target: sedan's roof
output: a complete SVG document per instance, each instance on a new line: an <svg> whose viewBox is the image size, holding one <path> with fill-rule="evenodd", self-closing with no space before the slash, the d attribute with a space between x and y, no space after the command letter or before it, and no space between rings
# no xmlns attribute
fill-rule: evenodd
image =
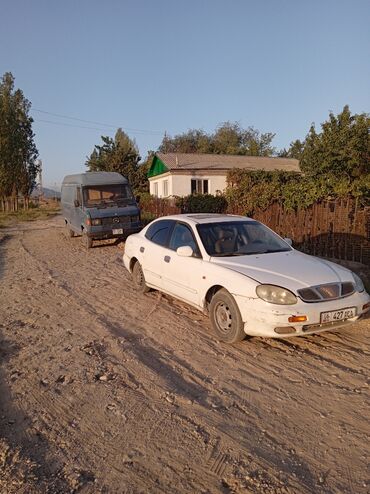
<svg viewBox="0 0 370 494"><path fill-rule="evenodd" d="M206 213L190 213L186 214L181 214L162 217L157 219L170 219L178 221L187 221L190 223L198 224L207 223L213 223L243 221L254 221L254 220L245 216L234 215L228 214Z"/></svg>

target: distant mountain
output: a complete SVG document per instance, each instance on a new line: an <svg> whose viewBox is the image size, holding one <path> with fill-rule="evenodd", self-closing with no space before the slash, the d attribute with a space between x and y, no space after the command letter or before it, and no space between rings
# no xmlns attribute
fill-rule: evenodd
<svg viewBox="0 0 370 494"><path fill-rule="evenodd" d="M56 190L44 187L43 190L43 197L46 198L60 198L61 196L61 192ZM34 189L34 190L32 193L31 197L38 197L40 194L40 190L38 189Z"/></svg>

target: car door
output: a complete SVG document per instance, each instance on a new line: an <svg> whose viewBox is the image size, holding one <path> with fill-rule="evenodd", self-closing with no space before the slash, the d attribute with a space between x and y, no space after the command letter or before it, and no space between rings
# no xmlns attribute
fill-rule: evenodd
<svg viewBox="0 0 370 494"><path fill-rule="evenodd" d="M147 230L144 238L140 242L139 248L141 256L141 262L146 282L155 287L161 289L163 286L162 280L166 264L164 260L167 250L167 246L170 234L175 224L175 220L160 220L152 223Z"/></svg>
<svg viewBox="0 0 370 494"><path fill-rule="evenodd" d="M82 198L81 187L77 185L76 191L76 195L75 200L77 200L78 206L75 206L74 211L74 223L78 231L81 232L81 225L85 225L86 215L83 208Z"/></svg>
<svg viewBox="0 0 370 494"><path fill-rule="evenodd" d="M164 253L163 258L162 286L165 291L179 298L195 305L199 305L200 301L200 292L202 273L202 267L203 261L195 238L189 225L179 222L178 221L171 231L168 247ZM184 257L177 254L177 248L185 245L190 246L193 250L193 257Z"/></svg>

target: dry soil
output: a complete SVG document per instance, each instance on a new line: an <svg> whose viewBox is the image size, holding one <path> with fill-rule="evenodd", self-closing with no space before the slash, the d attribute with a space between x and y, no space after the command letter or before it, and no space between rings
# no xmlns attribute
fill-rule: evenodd
<svg viewBox="0 0 370 494"><path fill-rule="evenodd" d="M232 346L216 341L205 315L155 291L145 295L135 293L131 279L122 264L123 244L115 245L110 242L87 251L79 238L67 239L60 217L1 230L0 254L0 493L258 493L342 493L360 494L369 492L369 318L342 330L309 337L284 340L250 339Z"/></svg>

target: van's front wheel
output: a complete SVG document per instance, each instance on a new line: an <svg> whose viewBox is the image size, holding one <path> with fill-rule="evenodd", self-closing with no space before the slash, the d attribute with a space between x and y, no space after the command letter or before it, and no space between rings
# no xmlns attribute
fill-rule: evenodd
<svg viewBox="0 0 370 494"><path fill-rule="evenodd" d="M84 243L86 248L89 249L92 247L93 243L93 239L90 237L85 233L83 236Z"/></svg>

